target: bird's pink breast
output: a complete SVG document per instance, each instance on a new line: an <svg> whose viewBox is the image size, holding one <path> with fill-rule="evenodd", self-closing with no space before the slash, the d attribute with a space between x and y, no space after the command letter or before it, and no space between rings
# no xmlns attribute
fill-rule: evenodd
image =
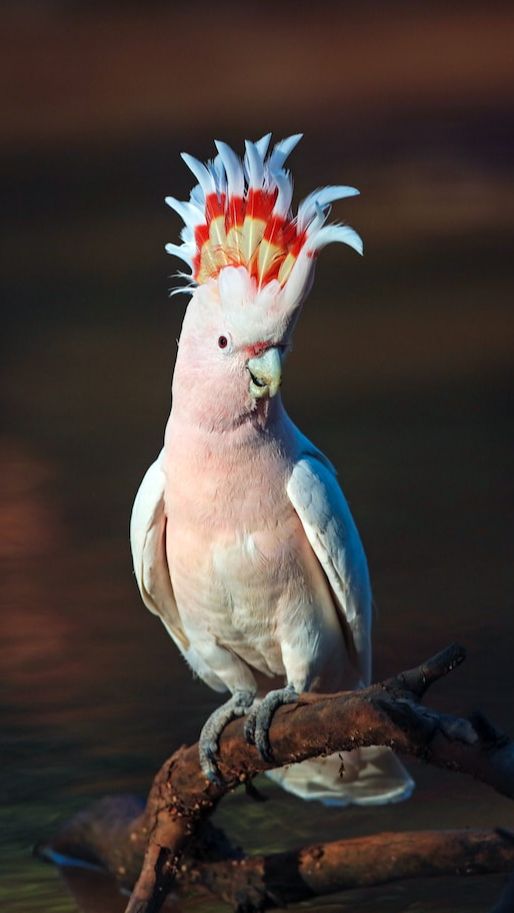
<svg viewBox="0 0 514 913"><path fill-rule="evenodd" d="M287 495L286 487L291 468L290 458L279 448L259 445L246 448L213 448L198 433L186 428L175 428L167 437L165 467L166 471L167 553L174 594L185 629L195 636L203 628L253 666L268 674L282 675L284 671L277 634L277 619L289 603L298 604L310 600L310 582L306 568L306 554L310 549L300 522Z"/></svg>

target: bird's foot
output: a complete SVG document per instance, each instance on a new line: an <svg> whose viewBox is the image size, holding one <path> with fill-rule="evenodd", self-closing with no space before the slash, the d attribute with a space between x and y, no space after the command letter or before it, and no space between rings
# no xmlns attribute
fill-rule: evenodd
<svg viewBox="0 0 514 913"><path fill-rule="evenodd" d="M199 755L201 767L205 777L211 782L221 785L222 779L217 762L219 738L226 725L234 719L243 716L251 706L255 696L254 692L241 690L235 692L231 698L211 714L202 728L199 740Z"/></svg>
<svg viewBox="0 0 514 913"><path fill-rule="evenodd" d="M269 730L274 713L281 706L296 702L299 696L292 684L280 689L271 691L256 705L250 711L247 718L244 731L246 740L249 744L254 744L265 761L270 762L274 760L269 738Z"/></svg>

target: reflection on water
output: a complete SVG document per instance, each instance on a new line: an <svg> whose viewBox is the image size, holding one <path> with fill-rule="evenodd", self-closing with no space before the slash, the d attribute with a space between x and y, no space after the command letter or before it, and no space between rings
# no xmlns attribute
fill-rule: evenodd
<svg viewBox="0 0 514 913"><path fill-rule="evenodd" d="M343 895L328 897L316 902L316 907L311 903L303 903L298 909L318 910L322 913L410 913L453 913L458 910L480 913L489 910L492 897L499 896L505 879L500 876L471 877L460 882L458 886L458 900L454 899L456 890L454 879L442 878L435 882L428 879L419 879L415 883L387 885L371 890L356 890ZM112 880L106 876L96 875L91 876L77 870L68 870L64 877L67 886L82 913L124 913L127 897L121 898ZM195 913L227 913L229 907L213 899L195 898L193 902L168 901L161 913L180 913L194 909Z"/></svg>
<svg viewBox="0 0 514 913"><path fill-rule="evenodd" d="M121 791L144 794L160 761L181 743L195 741L201 724L220 699L192 677L159 622L142 607L132 576L127 533L131 501L146 467L161 447L181 305L165 297L171 265L160 249L179 227L159 203L165 192L180 194L186 180L178 160L178 137L167 135L128 146L88 143L26 157L18 168L32 208L30 215L12 190L7 203L11 228L6 257L7 300L14 304L2 329L8 343L1 388L8 429L0 440L1 676L2 770L0 906L9 913L113 913L124 908L105 877L68 870L63 876L31 857L31 847L96 797ZM341 250L324 252L315 287L301 319L285 379L285 400L295 421L336 463L366 544L374 583L376 677L413 664L455 639L469 648L469 661L430 698L446 709L481 709L514 734L512 639L512 338L508 186L501 159L508 121L492 109L434 115L426 96L425 109L375 120L372 105L351 135L342 121L319 126L311 109L305 119L309 134L296 159L301 192L324 181L356 183L367 193L335 214L362 230L369 249L364 262ZM380 830L512 824L512 805L478 784L412 764L419 788L410 802L397 808L337 810L300 802L264 781L261 788L272 800L258 805L239 792L222 802L215 819L247 850L266 851ZM500 878L396 884L307 905L312 909L370 913L485 913L499 893ZM193 153L208 149L207 134L197 133L187 145ZM190 911L216 910L215 902L187 902Z"/></svg>
<svg viewBox="0 0 514 913"><path fill-rule="evenodd" d="M69 911L78 909L55 871L30 858L31 845L56 830L58 823L99 795L124 791L144 793L154 769L171 749L195 738L202 720L216 704L216 696L192 679L160 625L140 605L131 574L125 530L131 497L144 466L143 445L131 446L133 428L115 439L117 456L97 453L105 445L104 428L84 435L77 420L73 442L54 449L36 437L4 440L0 452L0 475L7 490L1 528L5 551L2 603L4 762L2 821L4 870L0 898L13 911ZM389 402L368 400L358 408L344 401L337 421L305 415L310 432L338 464L368 546L378 608L375 630L377 675L414 662L457 637L470 648L470 661L446 686L438 686L440 704L457 709L479 705L512 731L510 700L513 678L510 650L512 571L507 553L507 498L508 412L504 409L503 388L497 383L487 394L474 388ZM511 805L479 785L416 766L418 790L409 804L383 809L338 811L301 803L265 782L262 789L273 796L263 807L238 793L222 803L216 817L234 839L249 849L270 851L311 841L392 828L512 824ZM412 884L360 892L336 908L368 911L441 910L442 887ZM498 890L498 878L459 885L447 879L443 889L451 910L484 911ZM109 910L110 882L68 873L67 883L86 911ZM142 413L137 419L142 430L147 418Z"/></svg>

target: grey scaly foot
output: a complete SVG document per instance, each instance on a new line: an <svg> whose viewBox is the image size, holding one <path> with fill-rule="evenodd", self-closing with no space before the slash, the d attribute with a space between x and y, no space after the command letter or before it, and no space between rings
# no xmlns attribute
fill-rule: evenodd
<svg viewBox="0 0 514 913"><path fill-rule="evenodd" d="M199 757L202 770L206 778L212 782L220 784L222 780L217 763L218 747L219 738L226 725L234 719L244 715L252 705L255 696L253 692L247 691L236 691L231 698L211 714L202 728L199 740Z"/></svg>
<svg viewBox="0 0 514 913"><path fill-rule="evenodd" d="M283 688L269 692L249 713L245 725L245 738L250 745L254 743L264 761L273 762L273 755L269 740L269 730L274 713L281 706L296 702L299 696L291 684Z"/></svg>

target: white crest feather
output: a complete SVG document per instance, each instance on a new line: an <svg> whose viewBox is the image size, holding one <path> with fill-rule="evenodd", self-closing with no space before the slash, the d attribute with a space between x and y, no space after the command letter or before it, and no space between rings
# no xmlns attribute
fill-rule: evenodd
<svg viewBox="0 0 514 913"><path fill-rule="evenodd" d="M307 243L307 250L311 252L318 251L329 244L335 242L343 243L351 247L362 256L363 252L363 243L362 239L356 231L349 226L340 224L333 224L320 228Z"/></svg>
<svg viewBox="0 0 514 913"><path fill-rule="evenodd" d="M202 162L187 153L181 153L181 157L196 178L202 190L205 198L209 193L216 192L216 182L214 176Z"/></svg>
<svg viewBox="0 0 514 913"><path fill-rule="evenodd" d="M315 213L317 204L322 208L338 200L354 196L359 195L359 191L355 188L347 186L327 186L316 190L312 192L299 204L297 220L299 232L301 232L305 230L309 222Z"/></svg>
<svg viewBox="0 0 514 913"><path fill-rule="evenodd" d="M221 280L226 269L233 268L247 270L253 294L260 295L268 287L291 307L305 296L311 281L315 259L321 249L331 242L345 243L361 254L363 250L362 240L355 230L344 224L326 224L332 202L357 195L359 190L351 186L337 185L322 187L310 193L299 205L296 217L291 212L293 182L290 173L284 169L284 163L303 135L295 134L280 141L268 152L271 134L267 134L254 142L246 140L244 159L240 159L228 144L216 140L217 156L205 164L187 153L181 155L198 182L191 191L189 200L182 202L170 196L165 201L185 221L180 236L182 244L166 244L166 252L183 259L191 268L190 283L202 284L213 279Z"/></svg>
<svg viewBox="0 0 514 913"><path fill-rule="evenodd" d="M244 190L244 175L241 161L229 145L223 142L215 140L215 144L221 160L225 169L227 184L227 188L229 195L242 198Z"/></svg>
<svg viewBox="0 0 514 913"><path fill-rule="evenodd" d="M298 133L284 139L275 145L269 160L269 167L271 172L276 172L282 169L284 162L302 138L304 134Z"/></svg>

